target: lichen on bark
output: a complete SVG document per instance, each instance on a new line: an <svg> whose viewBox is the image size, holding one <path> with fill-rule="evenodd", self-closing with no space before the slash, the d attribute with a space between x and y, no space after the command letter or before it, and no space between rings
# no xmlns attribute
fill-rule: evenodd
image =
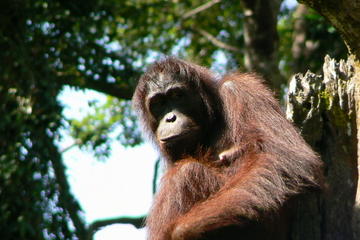
<svg viewBox="0 0 360 240"><path fill-rule="evenodd" d="M297 74L293 77L290 83L287 104L287 117L297 125L306 140L320 155L324 163L325 184L326 188L320 198L313 198L307 203L298 205L298 211L300 215L299 220L295 225L302 225L294 228L303 230L292 234L295 239L355 239L355 230L350 223L353 221L355 200L358 179L357 162L356 87L357 82L354 59L350 57L347 61L342 60L338 62L326 55L323 67L323 75L317 75L308 71L305 75ZM301 214L305 211L312 211L314 214ZM317 214L322 217L313 219L308 216L317 216ZM312 226L306 225L300 222L311 222ZM312 229L304 231L304 225Z"/></svg>

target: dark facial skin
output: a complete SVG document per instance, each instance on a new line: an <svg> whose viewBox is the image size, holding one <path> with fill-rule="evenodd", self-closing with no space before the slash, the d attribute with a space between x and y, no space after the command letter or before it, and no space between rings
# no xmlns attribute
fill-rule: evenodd
<svg viewBox="0 0 360 240"><path fill-rule="evenodd" d="M161 148L164 148L171 152L171 155L180 158L192 154L192 151L198 146L202 133L201 123L205 117L203 103L199 94L197 93L183 81L177 81L171 80L169 76L159 74L159 78L158 81L149 83L149 93L146 100L147 109L157 123L157 127L155 131L156 138Z"/></svg>

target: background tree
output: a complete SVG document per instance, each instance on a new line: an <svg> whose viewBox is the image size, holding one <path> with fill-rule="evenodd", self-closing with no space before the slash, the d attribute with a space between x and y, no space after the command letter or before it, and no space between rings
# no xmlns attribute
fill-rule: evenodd
<svg viewBox="0 0 360 240"><path fill-rule="evenodd" d="M109 152L109 132L119 126L123 129L118 138L123 144L133 146L141 141L127 102L131 97L137 79L148 62L165 54L173 54L216 69L236 69L260 72L281 98L287 87L287 79L297 71L304 71L309 68L316 73L321 73L321 62L326 53L337 58L346 56L346 49L335 28L342 34L354 61L350 64L356 70L350 79L358 79L359 37L359 5L347 0L323 2L305 1L328 19L333 26L329 24L318 14L302 5L290 9L281 0L229 1L212 0L208 1L166 1L154 0L124 1L111 0L103 1L93 0L87 1L5 0L0 2L0 122L0 200L0 228L3 239L89 239L98 228L107 224L129 222L140 228L142 218L122 218L96 222L89 226L85 224L79 204L70 192L61 155L56 143L61 137L59 129L67 125L57 98L64 85L79 89L91 89L110 95L105 105L93 104L95 115L87 116L81 121L68 120L75 144L93 151L97 157L105 157ZM357 174L353 161L350 167L352 184L356 186ZM347 159L353 160L354 152L350 152ZM225 66L218 66L221 59L225 62ZM305 111L302 107L295 112L300 113ZM305 122L295 120L301 127ZM344 141L350 140L344 134Z"/></svg>

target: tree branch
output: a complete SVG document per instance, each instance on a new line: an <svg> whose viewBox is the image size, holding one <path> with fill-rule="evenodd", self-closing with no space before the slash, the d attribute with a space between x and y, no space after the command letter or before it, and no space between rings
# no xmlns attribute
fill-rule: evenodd
<svg viewBox="0 0 360 240"><path fill-rule="evenodd" d="M152 184L152 191L154 195L157 191L157 183L159 172L160 158L158 158L155 163L154 170L154 174Z"/></svg>
<svg viewBox="0 0 360 240"><path fill-rule="evenodd" d="M89 235L88 239L91 240L93 236L97 231L106 226L114 224L130 224L137 228L138 229L144 227L144 224L146 217L144 214L143 216L139 216L135 217L126 216L115 218L106 219L94 221L95 222L91 223L88 229L88 233Z"/></svg>
<svg viewBox="0 0 360 240"><path fill-rule="evenodd" d="M210 1L192 10L191 10L188 12L182 15L182 19L186 19L191 17L207 9L220 2L222 0L214 0Z"/></svg>
<svg viewBox="0 0 360 240"><path fill-rule="evenodd" d="M358 61L360 58L360 41L359 43L360 35L360 6L359 1L349 0L334 1L308 0L299 0L299 2L305 4L319 12L322 15L337 29L346 43L349 50L350 54L354 54Z"/></svg>
<svg viewBox="0 0 360 240"><path fill-rule="evenodd" d="M131 99L133 92L134 89L127 84L123 84L107 82L103 81L91 80L88 79L84 80L80 80L82 81L71 79L71 77L69 76L63 76L59 73L57 79L61 84L80 88L83 89L90 89L119 98L129 100Z"/></svg>
<svg viewBox="0 0 360 240"><path fill-rule="evenodd" d="M238 48L234 46L229 45L219 40L214 36L202 29L201 29L194 28L190 29L198 33L204 37L213 44L218 47L227 50L235 52L240 52L242 51ZM184 20L193 16L199 13L200 12L204 11L216 4L222 1L220 0L212 0L186 13L182 15L181 19Z"/></svg>
<svg viewBox="0 0 360 240"><path fill-rule="evenodd" d="M213 44L218 47L223 49L239 53L243 52L238 48L234 46L230 45L229 45L219 40L214 36L202 29L193 28L195 29L192 29L196 32L197 32L204 37Z"/></svg>
<svg viewBox="0 0 360 240"><path fill-rule="evenodd" d="M72 148L81 144L82 144L82 141L80 139L76 139L72 144L64 148L59 151L61 155L62 154L66 152Z"/></svg>

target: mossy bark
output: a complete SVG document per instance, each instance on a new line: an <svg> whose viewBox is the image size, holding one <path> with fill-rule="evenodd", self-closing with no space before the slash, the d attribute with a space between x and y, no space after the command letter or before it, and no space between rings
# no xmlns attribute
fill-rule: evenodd
<svg viewBox="0 0 360 240"><path fill-rule="evenodd" d="M360 239L360 207L359 170L360 160L359 156L360 144L360 38L360 0L298 0L314 9L330 21L333 26L338 30L348 48L349 56L347 61L336 62L328 57L325 58L324 75L320 76L308 73L304 76L296 75L292 81L294 87L290 87L288 115L298 125L308 141L320 154L325 164L326 189L321 198L309 203L313 206L317 206L316 210L321 217L314 227L320 229L320 238L308 238L303 234L302 239ZM309 210L315 211L310 206Z"/></svg>
<svg viewBox="0 0 360 240"><path fill-rule="evenodd" d="M320 155L325 164L324 172L325 176L325 189L320 197L312 196L310 200L300 201L297 206L297 217L293 223L292 239L308 239L321 240L345 239L349 240L358 239L356 235L356 227L351 224L355 217L354 210L358 179L357 160L358 143L357 138L358 129L357 124L357 101L356 97L359 71L357 71L355 58L350 58L346 61L337 62L326 55L322 76L307 72L304 76L299 74L294 76L290 83L287 111L287 117L297 124L306 140Z"/></svg>

